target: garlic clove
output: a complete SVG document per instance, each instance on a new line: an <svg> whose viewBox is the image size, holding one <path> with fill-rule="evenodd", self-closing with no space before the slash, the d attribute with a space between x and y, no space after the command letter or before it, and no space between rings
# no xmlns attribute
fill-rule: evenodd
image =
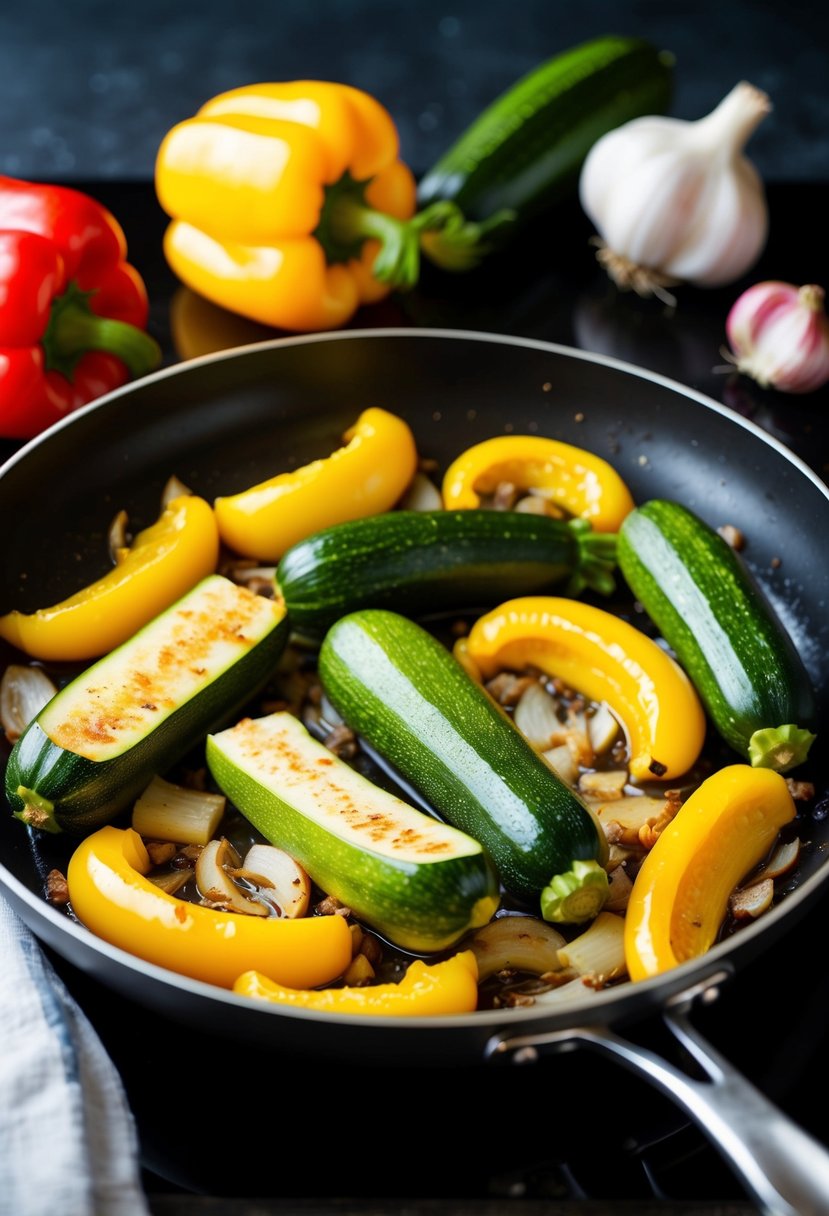
<svg viewBox="0 0 829 1216"><path fill-rule="evenodd" d="M800 287L780 280L768 280L753 285L740 295L728 313L725 326L732 360L739 371L766 388L771 387L783 392L802 394L816 390L829 380L829 318L824 310L825 291L820 285L808 284Z"/></svg>
<svg viewBox="0 0 829 1216"><path fill-rule="evenodd" d="M746 141L771 108L767 95L747 82L739 82L710 114L695 122L660 116L647 116L633 120L605 134L593 145L582 167L579 182L580 202L597 229L598 259L619 287L671 300L664 289L682 281L708 287L729 283L744 274L761 254L768 235L768 215L762 179L742 151Z"/></svg>

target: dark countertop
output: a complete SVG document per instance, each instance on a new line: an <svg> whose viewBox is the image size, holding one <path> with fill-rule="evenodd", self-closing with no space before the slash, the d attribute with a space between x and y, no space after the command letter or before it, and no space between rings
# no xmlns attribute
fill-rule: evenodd
<svg viewBox="0 0 829 1216"><path fill-rule="evenodd" d="M581 42L607 33L645 36L676 57L674 115L691 120L704 116L741 78L768 92L776 108L751 139L751 154L765 180L820 180L829 162L829 91L826 86L827 9L811 0L790 0L784 7L747 0L696 0L674 5L630 0L583 0L575 5L528 0L509 5L466 0L421 0L417 5L370 0L283 0L232 6L221 0L145 0L140 6L116 5L99 0L41 0L36 4L4 6L0 21L0 172L22 177L146 178L151 175L156 151L166 130L221 90L257 81L303 79L341 80L372 92L391 112L399 127L404 159L420 169L430 165L487 104L539 62Z"/></svg>

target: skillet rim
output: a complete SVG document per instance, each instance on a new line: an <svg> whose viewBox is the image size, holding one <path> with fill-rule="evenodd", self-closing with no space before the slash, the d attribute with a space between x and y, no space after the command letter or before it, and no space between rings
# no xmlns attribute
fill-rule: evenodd
<svg viewBox="0 0 829 1216"><path fill-rule="evenodd" d="M7 870L0 856L0 888L6 887L14 902L34 916L26 921L36 936L73 962L51 939L61 940L68 933L79 949L196 1000L207 998L237 1010L245 1017L266 1015L283 1020L365 1029L426 1032L476 1029L524 1034L530 1029L576 1029L583 1024L621 1022L641 1015L641 1005L656 1010L700 984L734 974L734 956L752 957L761 950L756 941L764 935L774 942L806 912L829 879L829 856L778 904L738 933L714 945L707 953L654 977L634 983L629 981L593 994L590 998L563 998L561 1010L554 1005L504 1010L480 1010L464 1015L404 1017L323 1013L257 1002L149 963L101 939L54 908ZM775 435L712 397L677 380L612 356L535 338L470 329L392 326L361 328L277 337L213 352L166 366L95 399L28 441L0 465L0 482L10 469L79 418L107 407L111 402L208 365L293 346L390 338L445 340L520 347L601 366L652 383L692 401L754 435L806 478L829 501L829 485L800 457ZM121 986L106 978L105 984L121 992ZM54 931L42 936L43 923Z"/></svg>

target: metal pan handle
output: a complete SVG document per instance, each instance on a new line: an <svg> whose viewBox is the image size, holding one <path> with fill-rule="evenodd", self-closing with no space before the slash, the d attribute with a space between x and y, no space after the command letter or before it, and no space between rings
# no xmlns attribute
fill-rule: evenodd
<svg viewBox="0 0 829 1216"><path fill-rule="evenodd" d="M546 1051L566 1051L582 1045L600 1051L651 1082L699 1125L765 1216L825 1216L829 1209L829 1153L824 1146L794 1123L712 1047L689 1022L688 1015L695 1000L714 1000L727 973L721 971L670 998L662 1012L666 1026L705 1074L705 1080L694 1079L656 1053L631 1042L605 1026L585 1026L518 1037L494 1037L486 1051L489 1059L510 1057L513 1063L531 1063Z"/></svg>

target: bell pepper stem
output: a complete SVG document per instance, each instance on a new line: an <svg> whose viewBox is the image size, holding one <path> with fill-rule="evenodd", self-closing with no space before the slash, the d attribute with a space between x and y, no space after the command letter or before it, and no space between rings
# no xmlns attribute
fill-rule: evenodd
<svg viewBox="0 0 829 1216"><path fill-rule="evenodd" d="M482 224L467 221L458 207L450 201L438 201L406 221L370 207L353 183L342 182L330 192L318 234L328 254L333 250L358 250L366 239L375 239L381 244L371 272L377 280L399 290L409 290L418 282L422 254L441 269L463 272L476 266L492 249L490 237L497 229L513 221L513 212L500 211Z"/></svg>
<svg viewBox="0 0 829 1216"><path fill-rule="evenodd" d="M60 372L70 379L78 360L89 351L105 352L117 357L125 364L134 379L142 376L157 367L162 359L159 344L147 333L133 324L93 314L88 301L92 293L82 291L71 283L66 292L53 303L50 321L42 341L46 356L46 369Z"/></svg>

